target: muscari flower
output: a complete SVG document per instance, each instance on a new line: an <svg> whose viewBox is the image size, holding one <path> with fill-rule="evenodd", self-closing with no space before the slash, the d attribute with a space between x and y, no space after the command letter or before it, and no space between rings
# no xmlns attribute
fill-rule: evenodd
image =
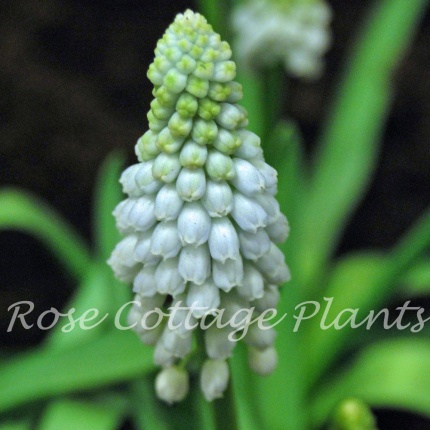
<svg viewBox="0 0 430 430"><path fill-rule="evenodd" d="M238 6L233 15L232 23L236 36L236 47L238 56L245 66L251 69L269 67L282 63L287 71L295 77L315 78L319 76L323 68L322 58L330 44L330 32L331 10L324 0L250 0Z"/></svg>
<svg viewBox="0 0 430 430"><path fill-rule="evenodd" d="M114 209L117 227L124 237L116 246L108 262L120 281L133 283L135 300L127 319L144 344L154 345L154 362L163 369L156 379L156 394L170 404L182 400L188 391L188 376L184 369L192 351L204 350L206 358L202 367L201 382L202 391L209 401L221 397L228 384L229 373L226 361L232 354L238 334L242 333L249 350L249 367L261 374L269 374L276 367L275 330L248 324L239 314L245 310L254 318L275 307L279 298L278 286L287 281L290 276L281 251L274 243L284 242L288 234L288 224L274 196L277 191L277 172L264 161L259 137L247 129L247 111L238 103L242 97L242 86L234 81L236 68L229 45L215 33L202 15L189 10L177 16L157 45L154 62L149 66L148 77L154 85L154 98L148 113L149 129L138 141L135 148L139 162L123 171L120 181L128 197ZM223 322L230 321L230 325L221 328L216 325L198 326L204 319L210 321L216 310L223 310ZM160 318L157 309L166 312Z"/></svg>

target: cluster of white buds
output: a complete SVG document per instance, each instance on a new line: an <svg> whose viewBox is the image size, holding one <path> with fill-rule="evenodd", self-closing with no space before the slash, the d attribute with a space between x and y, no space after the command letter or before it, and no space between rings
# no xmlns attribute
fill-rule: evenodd
<svg viewBox="0 0 430 430"><path fill-rule="evenodd" d="M145 344L155 345L154 362L164 368L156 379L156 390L159 397L170 403L182 400L189 388L184 364L194 350L204 350L206 358L202 368L201 388L208 401L221 397L228 384L229 372L226 361L241 334L249 349L250 367L261 374L268 374L275 368L277 359L274 347L275 331L256 323L251 325L240 315L245 311L254 319L276 306L279 298L278 286L287 281L290 275L282 253L275 243L284 242L288 234L288 224L274 196L277 191L277 172L264 161L259 137L247 130L247 112L238 103L242 97L242 86L234 81L236 68L230 48L200 14L188 10L183 14L179 14L158 43L154 62L149 66L148 77L154 85L154 96L148 116L149 130L139 139L135 148L139 163L124 170L120 181L128 197L114 209L118 230L125 236L115 248L109 262L119 280L133 283L135 301L129 315L129 321ZM222 328L214 324L218 310L223 322L231 322Z"/></svg>
<svg viewBox="0 0 430 430"><path fill-rule="evenodd" d="M279 63L283 63L286 70L296 77L314 78L319 76L323 68L322 57L328 49L330 42L330 32L331 10L324 0L248 0L237 7L233 15L233 27L236 33L237 39L236 49L239 57L244 64L251 68L271 67Z"/></svg>

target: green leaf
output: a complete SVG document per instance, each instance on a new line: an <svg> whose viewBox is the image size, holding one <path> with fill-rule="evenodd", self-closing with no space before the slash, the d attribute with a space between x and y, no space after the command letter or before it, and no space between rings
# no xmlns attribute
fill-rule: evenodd
<svg viewBox="0 0 430 430"><path fill-rule="evenodd" d="M380 145L379 143L392 97L391 76L412 37L427 4L426 0L416 0L408 2L401 0L387 0L376 3L367 20L350 59L341 84L338 89L337 94L329 120L322 134L315 158L315 168L310 189L307 198L308 203L303 214L303 224L299 252L302 264L301 271L297 273L308 292L320 281L328 260L336 245L351 213L362 197L375 167Z"/></svg>
<svg viewBox="0 0 430 430"><path fill-rule="evenodd" d="M362 352L358 358L349 367L329 376L325 382L319 386L310 407L312 422L315 427L319 427L324 423L336 404L344 398L353 396L362 399L372 407L383 407L404 409L430 416L430 374L429 370L430 356L430 341L421 339L398 339L398 340L382 342L371 346Z"/></svg>
<svg viewBox="0 0 430 430"><path fill-rule="evenodd" d="M395 247L391 253L384 257L377 254L360 255L343 260L336 268L324 293L325 297L333 299L328 320L331 320L344 310L348 308L359 309L361 316L365 317L371 310L375 310L398 291L400 279L421 257L425 250L430 247L430 209ZM310 328L306 338L306 343L312 346L312 353L308 358L308 370L307 375L311 383L324 371L342 350L343 346L356 335L359 331L346 328L339 330L332 328L325 331L321 330L320 323L323 310L321 310L319 315L309 321Z"/></svg>
<svg viewBox="0 0 430 430"><path fill-rule="evenodd" d="M411 268L408 272L404 274L400 281L400 285L402 285L402 289L403 295L409 296L412 295L416 296L419 295L430 295L430 262L428 259L419 262Z"/></svg>
<svg viewBox="0 0 430 430"><path fill-rule="evenodd" d="M37 428L39 430L100 430L113 430L117 429L123 417L125 406L123 402L109 403L96 402L92 401L82 401L65 399L56 401L50 404L44 412L43 416L40 423Z"/></svg>
<svg viewBox="0 0 430 430"><path fill-rule="evenodd" d="M31 195L15 189L3 189L0 193L0 230L18 230L30 234L43 242L51 251L72 275L79 279L83 276L90 264L90 254L87 247L72 228L71 226L61 219L60 215L41 201Z"/></svg>
<svg viewBox="0 0 430 430"><path fill-rule="evenodd" d="M0 428L3 430L32 430L32 425L30 420L22 419L18 420L10 420L2 422L0 422Z"/></svg>
<svg viewBox="0 0 430 430"><path fill-rule="evenodd" d="M153 369L152 358L152 349L144 346L130 330L122 331L114 328L101 337L86 344L63 350L55 350L45 347L23 355L3 364L0 370L0 413L29 402L54 396L103 387L138 377Z"/></svg>
<svg viewBox="0 0 430 430"><path fill-rule="evenodd" d="M61 312L67 313L74 309L73 317L78 318L82 316L88 311L88 318L93 314L92 309L97 310L99 316L93 322L89 322L85 325L90 326L101 319L107 313L112 314L117 310L113 295L113 285L111 273L104 263L93 263L84 277L81 284L76 291L72 298ZM63 332L63 328L69 324L69 319L62 320L52 329L48 338L47 337L46 345L52 348L69 348L81 343L84 343L99 336L102 331L106 331L106 326L113 323L110 315L106 321L90 330L81 329L78 323L73 330L67 332ZM125 290L127 286L122 286Z"/></svg>
<svg viewBox="0 0 430 430"><path fill-rule="evenodd" d="M113 249L120 239L120 236L116 228L114 219L112 212L118 203L123 199L123 195L119 181L124 164L124 157L116 152L112 152L106 159L100 168L97 179L95 190L94 221L96 246L98 254L104 261L108 259Z"/></svg>

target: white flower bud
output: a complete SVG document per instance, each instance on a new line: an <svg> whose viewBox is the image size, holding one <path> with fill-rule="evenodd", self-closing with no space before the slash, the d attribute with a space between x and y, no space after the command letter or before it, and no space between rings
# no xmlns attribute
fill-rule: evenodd
<svg viewBox="0 0 430 430"><path fill-rule="evenodd" d="M235 152L235 156L244 159L251 160L262 157L262 150L260 144L260 138L254 133L245 129L237 130L238 137L242 140L242 144L237 148Z"/></svg>
<svg viewBox="0 0 430 430"><path fill-rule="evenodd" d="M278 360L278 355L274 347L269 347L265 349L261 350L257 349L258 348L249 347L248 352L248 359L249 367L255 372L260 375L265 376L269 375L274 371L277 366Z"/></svg>
<svg viewBox="0 0 430 430"><path fill-rule="evenodd" d="M273 346L276 336L276 331L272 328L266 328L268 327L261 328L258 326L259 322L255 322L249 326L248 332L244 339L245 343L259 350L263 350L269 347Z"/></svg>
<svg viewBox="0 0 430 430"><path fill-rule="evenodd" d="M236 66L234 62L232 61L221 61L216 63L215 64L215 68L213 76L213 80L219 82L227 82L231 81L235 78L236 74Z"/></svg>
<svg viewBox="0 0 430 430"><path fill-rule="evenodd" d="M264 255L255 262L256 266L261 272L265 278L269 283L276 284L281 284L290 280L291 276L287 265L286 265L282 251L275 245L272 243L270 249L268 253Z"/></svg>
<svg viewBox="0 0 430 430"><path fill-rule="evenodd" d="M123 192L127 194L132 197L139 197L144 194L137 186L135 181L135 177L137 173L146 163L140 163L128 167L122 174L119 182L121 183Z"/></svg>
<svg viewBox="0 0 430 430"><path fill-rule="evenodd" d="M226 359L230 357L234 348L236 343L228 338L231 331L231 329L227 327L223 328L219 328L215 325L211 325L204 333L205 339L206 351L209 358L216 359Z"/></svg>
<svg viewBox="0 0 430 430"><path fill-rule="evenodd" d="M125 200L118 205L113 212L116 219L118 229L125 233L132 229L139 231L146 231L155 224L156 220L154 213L154 200L150 197L143 196L139 198L130 198Z"/></svg>
<svg viewBox="0 0 430 430"><path fill-rule="evenodd" d="M168 128L172 136L184 137L188 136L192 128L193 122L191 118L182 118L179 113L175 112L170 119L168 123Z"/></svg>
<svg viewBox="0 0 430 430"><path fill-rule="evenodd" d="M196 142L201 145L207 145L211 143L216 139L218 132L218 128L215 121L211 120L197 119L194 124L192 132L192 139Z"/></svg>
<svg viewBox="0 0 430 430"><path fill-rule="evenodd" d="M210 254L207 245L202 245L197 247L191 246L186 246L181 250L179 260L178 271L185 281L189 281L199 285L203 284L210 274L211 266Z"/></svg>
<svg viewBox="0 0 430 430"><path fill-rule="evenodd" d="M193 201L201 199L205 193L206 187L206 178L203 169L201 168L193 170L186 168L182 168L177 180L176 187L178 193L181 198L186 201Z"/></svg>
<svg viewBox="0 0 430 430"><path fill-rule="evenodd" d="M180 154L180 162L183 167L194 168L203 167L206 161L208 153L207 147L198 144L191 140L186 142L183 147Z"/></svg>
<svg viewBox="0 0 430 430"><path fill-rule="evenodd" d="M176 184L165 184L158 193L156 197L155 202L154 214L158 220L172 220L177 219L182 208L184 202L178 194L176 188Z"/></svg>
<svg viewBox="0 0 430 430"><path fill-rule="evenodd" d="M133 292L137 293L143 297L150 297L155 295L157 291L155 277L155 272L156 266L144 266L142 270L138 273L134 280L133 285Z"/></svg>
<svg viewBox="0 0 430 430"><path fill-rule="evenodd" d="M207 211L211 217L222 217L226 216L231 212L233 205L233 194L229 185L225 182L215 182L209 180L207 183L205 196L203 197L202 202Z"/></svg>
<svg viewBox="0 0 430 430"><path fill-rule="evenodd" d="M242 297L251 301L253 300L262 298L264 294L264 280L261 274L254 266L250 264L246 264L244 268L244 275L242 284L238 286L236 290L238 295Z"/></svg>
<svg viewBox="0 0 430 430"><path fill-rule="evenodd" d="M230 291L234 287L241 284L244 276L243 271L243 264L242 259L239 254L236 260L228 259L223 263L217 260L212 260L212 272L213 280L216 286L226 292Z"/></svg>
<svg viewBox="0 0 430 430"><path fill-rule="evenodd" d="M221 218L216 218L212 220L212 225L209 237L209 247L210 253L213 259L221 261L223 263L228 259L236 259L239 255L239 240L235 229L230 220L226 216Z"/></svg>
<svg viewBox="0 0 430 430"><path fill-rule="evenodd" d="M223 397L223 394L227 388L229 379L229 369L225 360L212 360L208 359L203 365L201 373L201 389L207 401L211 401Z"/></svg>
<svg viewBox="0 0 430 430"><path fill-rule="evenodd" d="M164 345L160 338L155 345L154 353L153 357L155 365L163 367L168 368L174 364L176 360L176 359L171 352L167 351L167 350L164 346Z"/></svg>
<svg viewBox="0 0 430 430"><path fill-rule="evenodd" d="M184 279L180 275L178 269L179 262L179 258L170 258L159 263L156 269L155 276L157 288L158 293L162 294L166 294L170 295L175 296L184 292L186 287Z"/></svg>
<svg viewBox="0 0 430 430"><path fill-rule="evenodd" d="M235 175L235 171L233 162L231 158L227 155L223 154L216 150L211 150L209 152L205 167L208 175L215 181L222 181L229 180L233 179Z"/></svg>
<svg viewBox="0 0 430 430"><path fill-rule="evenodd" d="M154 178L155 178L166 183L170 183L175 181L181 169L181 165L177 156L164 153L160 153L157 157L154 162L152 171Z"/></svg>
<svg viewBox="0 0 430 430"><path fill-rule="evenodd" d="M138 189L142 194L152 194L158 192L163 185L163 183L157 180L152 176L153 159L142 164L140 169L137 171L134 179Z"/></svg>
<svg viewBox="0 0 430 430"><path fill-rule="evenodd" d="M187 76L181 73L175 69L170 69L164 77L163 82L164 86L170 91L177 94L184 90L187 84Z"/></svg>
<svg viewBox="0 0 430 430"><path fill-rule="evenodd" d="M172 330L167 326L166 326L160 339L164 346L166 350L172 354L176 358L183 358L188 355L191 350L192 344L192 334L190 331L187 336L180 336L176 330Z"/></svg>
<svg viewBox="0 0 430 430"><path fill-rule="evenodd" d="M253 199L245 196L239 193L233 193L233 205L232 216L239 226L244 230L249 232L256 233L258 228L267 226L267 215L263 208Z"/></svg>
<svg viewBox="0 0 430 430"><path fill-rule="evenodd" d="M242 142L238 134L233 132L222 129L220 129L217 137L213 143L214 148L215 148L221 152L226 154L230 154L234 153L236 149L240 146Z"/></svg>
<svg viewBox="0 0 430 430"><path fill-rule="evenodd" d="M279 287L275 285L268 285L265 289L264 294L261 298L254 301L253 304L257 312L263 312L268 309L275 309L278 304L280 296Z"/></svg>
<svg viewBox="0 0 430 430"><path fill-rule="evenodd" d="M221 103L221 110L216 119L217 123L228 130L232 130L236 128L244 118L243 112L235 105L228 103Z"/></svg>
<svg viewBox="0 0 430 430"><path fill-rule="evenodd" d="M245 160L238 158L234 158L233 161L235 167L236 175L231 181L235 188L242 193L248 196L254 196L259 193L263 191L265 187L265 181L263 175L250 163Z"/></svg>
<svg viewBox="0 0 430 430"><path fill-rule="evenodd" d="M273 196L266 192L255 196L256 201L262 206L265 211L267 215L267 224L272 224L277 219L280 212L280 206L277 200Z"/></svg>
<svg viewBox="0 0 430 430"><path fill-rule="evenodd" d="M194 309L192 309L192 313L196 318L200 318L207 313L211 313L212 310L218 308L220 301L220 295L219 290L209 278L208 280L201 285L192 284L190 285L187 297L187 306Z"/></svg>
<svg viewBox="0 0 430 430"><path fill-rule="evenodd" d="M266 226L266 231L271 240L275 243L283 243L288 237L290 228L287 219L283 213L279 213L274 222Z"/></svg>
<svg viewBox="0 0 430 430"><path fill-rule="evenodd" d="M127 236L118 243L112 253L108 261L108 263L112 268L117 278L123 282L131 282L141 267L134 258L134 250L138 240L138 236L134 234L131 235Z"/></svg>
<svg viewBox="0 0 430 430"><path fill-rule="evenodd" d="M178 230L179 236L183 246L190 245L194 245L199 246L206 242L207 242L211 228L211 218L200 202L193 202L191 203L186 203L183 208L178 218L177 228Z"/></svg>
<svg viewBox="0 0 430 430"><path fill-rule="evenodd" d="M134 256L133 256L135 260L149 266L156 264L160 261L160 256L154 255L151 251L151 240L154 229L149 230L140 234L134 251Z"/></svg>
<svg viewBox="0 0 430 430"><path fill-rule="evenodd" d="M169 367L162 370L157 376L155 382L156 393L159 398L169 404L180 402L187 396L189 389L189 378L186 370L176 367Z"/></svg>
<svg viewBox="0 0 430 430"><path fill-rule="evenodd" d="M174 154L179 150L183 143L185 139L186 135L180 135L178 130L174 132L177 134L173 134L169 127L164 127L160 132L157 137L156 143L158 148L165 153L170 154ZM183 129L180 127L187 127L180 124L177 124L178 129Z"/></svg>
<svg viewBox="0 0 430 430"><path fill-rule="evenodd" d="M254 165L259 171L263 176L265 180L265 185L266 189L273 188L271 187L276 187L277 183L277 174L276 170L262 160L257 159L252 161Z"/></svg>
<svg viewBox="0 0 430 430"><path fill-rule="evenodd" d="M181 248L181 243L176 225L176 221L163 221L158 224L155 228L152 235L151 242L151 251L153 255L161 256L165 259L169 259L177 256Z"/></svg>
<svg viewBox="0 0 430 430"><path fill-rule="evenodd" d="M240 243L240 248L242 255L246 258L250 260L256 260L261 257L269 251L271 246L271 241L268 235L264 229L260 228L255 233L249 232L244 231L240 229L238 232Z"/></svg>

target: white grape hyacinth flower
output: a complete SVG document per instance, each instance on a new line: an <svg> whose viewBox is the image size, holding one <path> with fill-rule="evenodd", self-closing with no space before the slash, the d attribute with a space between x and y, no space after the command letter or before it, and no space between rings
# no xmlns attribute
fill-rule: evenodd
<svg viewBox="0 0 430 430"><path fill-rule="evenodd" d="M242 86L235 80L236 68L229 45L215 33L202 15L189 10L177 16L157 45L154 62L149 66L148 77L154 85L154 99L148 112L149 130L138 140L135 149L139 162L123 171L120 181L128 197L113 210L118 230L124 237L117 245L108 261L118 279L132 284L135 295L128 322L145 344L154 345L154 362L163 369L156 380L156 394L168 403L180 402L188 391L186 365L193 353L203 353L206 358L201 380L202 391L208 400L221 397L228 384L229 374L226 360L232 355L238 339L243 338L249 349L251 368L265 375L275 368L274 330L262 330L241 320L239 314L247 311L254 320L267 310L275 308L279 298L278 287L290 279L290 275L282 253L276 245L288 237L288 223L274 196L277 191L277 172L264 161L259 137L247 129L247 112L238 103L242 97ZM234 325L221 328L213 324L218 313L223 313L222 322L235 321ZM267 366L260 362L265 356L272 358Z"/></svg>
<svg viewBox="0 0 430 430"><path fill-rule="evenodd" d="M317 78L323 70L323 56L329 47L331 38L330 24L331 20L331 10L328 4L323 0L249 0L242 3L237 7L232 16L232 25L236 35L236 43L235 47L238 57L243 64L251 69L270 67L282 63L287 71L294 77Z"/></svg>

